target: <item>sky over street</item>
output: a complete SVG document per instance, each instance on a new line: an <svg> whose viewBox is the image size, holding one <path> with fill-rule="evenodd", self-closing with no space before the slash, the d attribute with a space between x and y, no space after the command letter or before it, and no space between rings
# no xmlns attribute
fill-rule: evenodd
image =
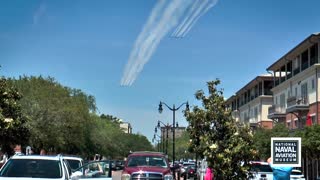
<svg viewBox="0 0 320 180"><path fill-rule="evenodd" d="M196 0L192 1L174 0L63 0L1 0L0 5L0 75L7 77L19 77L19 75L50 76L65 86L80 89L96 98L99 113L114 115L132 124L134 133L141 133L151 140L158 120L172 124L172 112L164 107L163 114L158 114L158 106L160 101L177 106L186 101L192 106L199 103L194 99L194 93L200 89L206 90L206 81L220 78L226 99L258 75L267 73L265 69L312 33L320 32L319 0L298 1L286 0L244 0L240 1L228 0ZM176 118L180 126L188 126L181 111L176 111ZM192 15L202 3L202 8L189 23L183 23L188 15ZM136 67L133 74L125 68ZM140 64L131 66L127 65L136 60ZM192 25L189 30L187 24Z"/></svg>

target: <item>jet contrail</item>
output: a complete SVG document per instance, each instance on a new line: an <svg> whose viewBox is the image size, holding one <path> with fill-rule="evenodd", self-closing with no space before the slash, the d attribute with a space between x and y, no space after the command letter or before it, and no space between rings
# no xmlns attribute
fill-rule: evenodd
<svg viewBox="0 0 320 180"><path fill-rule="evenodd" d="M217 0L197 0L194 2L196 0L158 0L141 32L138 37L136 41L130 54L128 62L126 65L121 81L121 85L126 86L131 86L139 74L142 70L144 66L149 60L163 38L165 36L174 28L176 27L184 15L186 16L176 32L180 36L184 36L191 28L200 17L212 7L204 7L210 2L215 2L215 4Z"/></svg>
<svg viewBox="0 0 320 180"><path fill-rule="evenodd" d="M219 0L199 0L194 2L192 8L190 8L187 17L186 15L183 21L178 27L172 35L172 36L177 37L184 37L190 30L195 24L201 16L202 16L209 10L213 7L215 6L218 1Z"/></svg>
<svg viewBox="0 0 320 180"><path fill-rule="evenodd" d="M181 31L181 28L185 26L186 23L194 13L194 12L202 1L205 1L203 0L194 0L194 1L190 7L188 8L186 13L185 14L184 18L177 28L175 30L171 35L172 36L176 36L179 31Z"/></svg>

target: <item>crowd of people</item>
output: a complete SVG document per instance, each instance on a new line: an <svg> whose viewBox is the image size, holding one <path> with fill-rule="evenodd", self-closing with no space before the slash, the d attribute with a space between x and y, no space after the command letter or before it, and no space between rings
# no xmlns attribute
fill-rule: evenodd
<svg viewBox="0 0 320 180"><path fill-rule="evenodd" d="M15 145L15 147L14 145L12 149L11 147L11 153L9 149L9 152L8 152L0 148L0 168L11 156L18 155L22 155L26 154L28 155L35 154L33 149L30 147L28 147L27 146L25 154L22 150L22 149L21 145ZM43 149L41 149L39 153L41 155L47 155L47 152Z"/></svg>

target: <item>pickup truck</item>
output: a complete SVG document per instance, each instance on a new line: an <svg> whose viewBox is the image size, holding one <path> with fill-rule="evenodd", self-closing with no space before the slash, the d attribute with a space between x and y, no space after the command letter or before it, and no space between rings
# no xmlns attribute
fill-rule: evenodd
<svg viewBox="0 0 320 180"><path fill-rule="evenodd" d="M134 152L130 154L127 158L122 174L121 178L122 180L141 179L165 180L172 180L173 178L167 158L163 153L157 152L141 151L143 152Z"/></svg>

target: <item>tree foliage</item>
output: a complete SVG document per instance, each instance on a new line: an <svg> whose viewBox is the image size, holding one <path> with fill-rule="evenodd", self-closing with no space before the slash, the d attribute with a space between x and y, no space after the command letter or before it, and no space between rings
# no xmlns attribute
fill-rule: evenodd
<svg viewBox="0 0 320 180"><path fill-rule="evenodd" d="M319 124L308 127L306 127L295 132L295 136L297 137L301 137L302 145L302 157L307 157L311 159L319 158L320 150L320 125L317 125Z"/></svg>
<svg viewBox="0 0 320 180"><path fill-rule="evenodd" d="M97 153L110 158L122 157L128 153L130 148L134 148L132 150L144 148L148 149L152 148L151 144L144 136L131 135L125 134L120 128L119 123L119 119L111 115L103 115L99 116L95 113L97 108L94 97L85 93L78 89L73 89L62 85L56 81L51 77L45 78L41 77L28 77L24 76L17 79L9 79L10 84L16 87L23 96L19 101L21 104L21 113L25 114L30 120L26 123L26 127L30 130L30 138L25 142L34 147L36 151L42 149L58 153L77 154L89 157ZM132 140L135 144L129 144L128 139Z"/></svg>
<svg viewBox="0 0 320 180"><path fill-rule="evenodd" d="M221 82L218 80L207 82L209 94L206 96L203 90L197 91L195 95L196 99L202 102L202 107L194 106L192 112L186 112L186 118L189 123L188 130L189 131L191 140L190 145L190 150L197 153L202 157L207 157L208 166L212 168L217 179L246 179L248 175L249 161L256 158L256 152L253 147L253 139L248 127L236 123L232 117L230 112L225 110L226 108L222 90L217 90L217 86Z"/></svg>
<svg viewBox="0 0 320 180"><path fill-rule="evenodd" d="M3 150L7 152L11 153L11 146L18 144L25 144L29 136L29 132L27 128L26 129L26 124L28 119L23 115L21 111L21 107L19 101L22 97L20 93L16 89L10 85L6 79L0 76L0 144Z"/></svg>
<svg viewBox="0 0 320 180"><path fill-rule="evenodd" d="M272 128L274 129L267 129L259 128L254 134L254 145L257 150L258 158L261 160L266 161L271 155L271 137L289 137L290 135L290 133L288 129L284 124L275 124L277 125Z"/></svg>

